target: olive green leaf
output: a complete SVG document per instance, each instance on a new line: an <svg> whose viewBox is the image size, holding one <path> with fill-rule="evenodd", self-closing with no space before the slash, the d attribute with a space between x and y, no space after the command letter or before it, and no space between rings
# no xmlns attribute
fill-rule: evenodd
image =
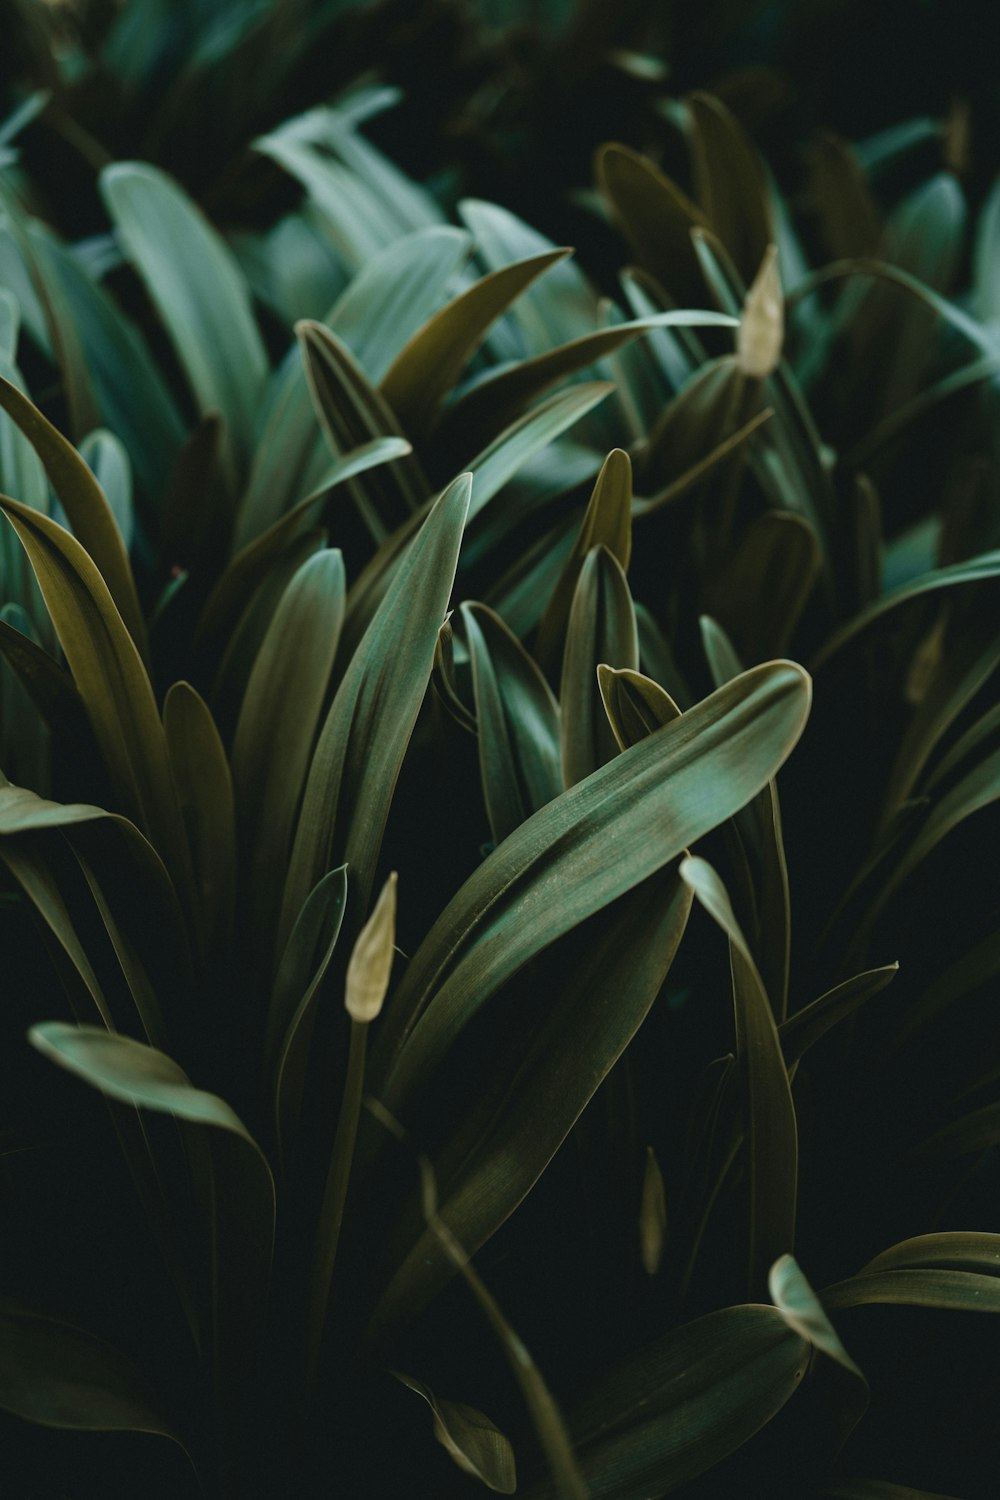
<svg viewBox="0 0 1000 1500"><path fill-rule="evenodd" d="M834 987L784 1020L779 1027L779 1034L787 1068L791 1077L802 1056L828 1032L892 982L898 972L898 962L858 974Z"/></svg>
<svg viewBox="0 0 1000 1500"><path fill-rule="evenodd" d="M785 654L820 572L821 560L817 535L807 520L790 512L772 510L754 520L741 535L734 550L706 582L702 607L717 619L738 645L741 659L751 664Z"/></svg>
<svg viewBox="0 0 1000 1500"><path fill-rule="evenodd" d="M646 158L624 145L612 143L603 146L596 155L595 168L599 187L611 204L624 232L640 262L672 288L683 302L700 286L690 235L691 228L706 222L700 210L675 183L665 176Z"/></svg>
<svg viewBox="0 0 1000 1500"><path fill-rule="evenodd" d="M15 386L0 376L0 406L12 418L38 454L61 503L77 540L93 560L143 660L147 660L146 631L124 542L106 495L85 460L62 435Z"/></svg>
<svg viewBox="0 0 1000 1500"><path fill-rule="evenodd" d="M705 859L690 856L681 863L680 875L729 939L736 1031L736 1055L742 1083L743 1124L750 1187L749 1286L759 1285L773 1263L788 1251L794 1240L798 1165L797 1128L789 1081L770 1001L721 879Z"/></svg>
<svg viewBox="0 0 1000 1500"><path fill-rule="evenodd" d="M90 1332L59 1319L6 1300L0 1303L0 1407L28 1421L50 1427L97 1431L134 1431L165 1436L184 1447L171 1420L143 1373L127 1357Z"/></svg>
<svg viewBox="0 0 1000 1500"><path fill-rule="evenodd" d="M381 381L380 390L403 430L412 437L429 428L447 392L489 329L525 289L550 266L565 258L570 252L566 248L547 251L488 274L438 311L407 343Z"/></svg>
<svg viewBox="0 0 1000 1500"><path fill-rule="evenodd" d="M392 589L379 606L342 679L322 729L307 777L284 898L280 932L288 934L308 893L334 863L334 851L342 851L351 871L353 894L360 912L366 911L389 806L409 739L429 680L439 629L446 612L470 497L471 476L461 476L439 498L396 569Z"/></svg>
<svg viewBox="0 0 1000 1500"><path fill-rule="evenodd" d="M493 842L497 843L562 791L560 756L559 707L539 668L498 616L484 606L463 604L462 613L471 664L482 786Z"/></svg>
<svg viewBox="0 0 1000 1500"><path fill-rule="evenodd" d="M333 454L338 457L377 437L402 437L397 417L378 390L371 384L350 350L324 325L304 320L295 326L303 351L306 373L314 407ZM380 542L424 502L429 488L413 455L404 453L391 467L352 487L352 494L376 542Z"/></svg>
<svg viewBox="0 0 1000 1500"><path fill-rule="evenodd" d="M407 342L439 309L456 274L472 248L469 234L447 225L431 225L388 246L362 266L323 321L349 347L372 383L381 381Z"/></svg>
<svg viewBox="0 0 1000 1500"><path fill-rule="evenodd" d="M532 1036L520 1040L511 1069L503 1068L493 1083L487 1081L472 1113L453 1129L436 1165L442 1200L441 1217L469 1254L475 1253L509 1217L535 1185L595 1093L638 1030L659 993L683 935L691 905L690 895L671 870L662 870L588 921L588 942L559 979L542 1020ZM397 1323L412 1318L445 1283L453 1270L428 1228L414 1242L391 1245L400 1260L372 1318L368 1336L382 1340Z"/></svg>
<svg viewBox="0 0 1000 1500"><path fill-rule="evenodd" d="M478 1479L490 1489L501 1494L513 1494L517 1487L515 1457L509 1440L482 1412L464 1403L438 1398L424 1383L409 1375L393 1370L391 1374L405 1386L424 1399L433 1414L434 1435L460 1469Z"/></svg>
<svg viewBox="0 0 1000 1500"><path fill-rule="evenodd" d="M592 492L570 556L564 566L540 623L536 651L539 661L544 665L555 664L563 640L577 583L586 558L592 548L604 545L627 573L631 554L632 490L632 471L630 457L621 449L614 449L605 459Z"/></svg>
<svg viewBox="0 0 1000 1500"><path fill-rule="evenodd" d="M570 1430L590 1500L638 1500L641 1496L670 1494L741 1447L776 1415L797 1390L810 1360L810 1346L776 1307L743 1305L721 1309L675 1330L634 1355L599 1383L588 1398L569 1412ZM552 1492L547 1488L531 1492L530 1500L541 1500Z"/></svg>
<svg viewBox="0 0 1000 1500"><path fill-rule="evenodd" d="M667 692L651 679L632 669L613 669L602 663L597 668L598 683L605 710L620 749L625 750L659 728L679 717L681 711Z"/></svg>
<svg viewBox="0 0 1000 1500"><path fill-rule="evenodd" d="M732 257L745 282L749 282L756 273L775 234L769 187L763 164L745 132L725 105L708 94L695 92L686 99L690 124L690 144L696 198L711 226Z"/></svg>
<svg viewBox="0 0 1000 1500"><path fill-rule="evenodd" d="M619 669L638 669L638 638L632 599L621 563L602 545L589 551L578 576L568 620L560 684L563 783L568 787L580 781L616 755L618 747L606 715L596 675L599 663Z"/></svg>
<svg viewBox="0 0 1000 1500"><path fill-rule="evenodd" d="M377 1092L395 1112L425 1087L436 1065L475 1012L533 957L586 917L603 908L679 855L686 846L725 820L763 786L789 754L804 726L810 702L810 683L803 670L790 664L771 664L750 671L607 764L528 819L471 876L443 912L411 960L382 1024Z"/></svg>
<svg viewBox="0 0 1000 1500"><path fill-rule="evenodd" d="M232 776L221 739L209 707L193 687L184 681L173 684L166 696L163 716L171 769L179 805L186 825L196 891L193 915L205 954L215 945L225 946L231 937L235 901L236 835Z"/></svg>
<svg viewBox="0 0 1000 1500"><path fill-rule="evenodd" d="M202 413L218 409L225 422L229 466L244 463L252 447L254 421L268 371L266 352L252 312L248 288L229 249L182 189L163 171L146 163L118 161L105 168L100 177L101 193L121 240L156 307Z"/></svg>
<svg viewBox="0 0 1000 1500"><path fill-rule="evenodd" d="M260 922L265 933L279 905L296 816L334 661L345 608L346 586L342 554L337 549L323 549L305 561L286 588L256 658L243 699L232 746L232 773L243 824L243 845L248 874L247 891L255 926ZM275 754L280 735L281 755Z"/></svg>
<svg viewBox="0 0 1000 1500"><path fill-rule="evenodd" d="M82 700L70 676L63 667L17 625L11 612L16 606L5 606L0 616L0 652L42 715L50 730L64 734L71 740L90 732Z"/></svg>
<svg viewBox="0 0 1000 1500"><path fill-rule="evenodd" d="M922 1236L902 1242L878 1256L853 1277L825 1289L821 1295L826 1309L838 1309L870 1304L892 1304L995 1313L1000 1311L1000 1235L972 1232L947 1232Z"/></svg>
<svg viewBox="0 0 1000 1500"><path fill-rule="evenodd" d="M118 612L102 576L80 543L52 520L13 501L0 497L0 505L28 553L114 788L128 814L148 836L173 871L185 869L186 852L180 815L172 782L166 740L150 684L141 657Z"/></svg>

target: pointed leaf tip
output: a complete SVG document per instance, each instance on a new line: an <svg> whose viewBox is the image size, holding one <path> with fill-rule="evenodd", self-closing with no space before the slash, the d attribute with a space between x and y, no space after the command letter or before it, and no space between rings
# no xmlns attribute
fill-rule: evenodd
<svg viewBox="0 0 1000 1500"><path fill-rule="evenodd" d="M766 251L760 268L747 294L737 336L737 355L740 368L745 375L760 379L770 376L779 365L784 338L784 309L776 245L770 244Z"/></svg>
<svg viewBox="0 0 1000 1500"><path fill-rule="evenodd" d="M345 1007L352 1020L367 1024L376 1019L380 1012L388 989L394 953L397 875L392 871L385 883L372 914L358 936L348 966L345 988Z"/></svg>

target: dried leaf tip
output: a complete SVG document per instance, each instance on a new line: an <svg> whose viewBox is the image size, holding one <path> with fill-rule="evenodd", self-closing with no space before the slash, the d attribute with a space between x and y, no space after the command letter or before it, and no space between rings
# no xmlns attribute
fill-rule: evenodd
<svg viewBox="0 0 1000 1500"><path fill-rule="evenodd" d="M759 271L747 294L737 336L737 356L740 369L746 376L761 379L772 374L780 360L784 336L784 307L779 272L777 247L772 243L767 249Z"/></svg>
<svg viewBox="0 0 1000 1500"><path fill-rule="evenodd" d="M368 1024L379 1016L388 988L394 954L397 874L393 871L387 879L372 913L356 940L348 966L345 987L345 1008L353 1021Z"/></svg>

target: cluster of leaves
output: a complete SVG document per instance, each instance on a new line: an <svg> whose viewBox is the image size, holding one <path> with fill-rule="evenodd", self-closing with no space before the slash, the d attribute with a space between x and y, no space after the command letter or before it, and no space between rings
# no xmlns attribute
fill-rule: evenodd
<svg viewBox="0 0 1000 1500"><path fill-rule="evenodd" d="M267 127L251 147L291 194L275 223L219 229L164 167L121 158L99 170L100 234L59 234L20 146L45 99L29 99L0 129L0 715L2 914L14 983L5 1024L5 1299L0 1305L0 1407L45 1427L150 1433L171 1495L475 1493L628 1500L673 1492L873 1499L972 1489L990 1450L997 1361L960 1312L1000 1312L998 1056L990 995L1000 964L1000 913L986 867L1000 799L997 591L1000 568L1000 191L968 214L956 121L913 120L864 141L811 140L794 200L726 105L702 91L659 100L664 155L687 151L683 183L623 143L598 151L592 208L627 260L612 296L600 294L577 259L499 204L468 197L453 215L374 146L365 130L392 93L361 89ZM278 59L271 30L301 7L259 5L236 41L223 29L202 60L213 83ZM154 48L120 55L162 70L165 29L218 8L131 5L108 35L162 8ZM115 1448L104 1493L135 1492ZM941 166L914 186L907 165L933 147ZM933 1337L941 1353L924 1371L907 1354ZM257 80L268 111L281 86L265 68ZM102 1462L93 1437L70 1460Z"/></svg>

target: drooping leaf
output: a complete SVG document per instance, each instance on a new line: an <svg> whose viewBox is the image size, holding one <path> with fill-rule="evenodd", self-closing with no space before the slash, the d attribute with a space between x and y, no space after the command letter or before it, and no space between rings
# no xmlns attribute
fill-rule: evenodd
<svg viewBox="0 0 1000 1500"><path fill-rule="evenodd" d="M161 1401L144 1374L131 1360L95 1335L55 1317L6 1301L0 1303L0 1407L24 1419L50 1427L97 1431L136 1431L167 1437L184 1447Z"/></svg>
<svg viewBox="0 0 1000 1500"><path fill-rule="evenodd" d="M825 1308L839 1309L869 1304L893 1304L978 1312L1000 1312L1000 1235L972 1232L946 1232L922 1236L902 1242L878 1256L853 1277L825 1289L821 1295Z"/></svg>
<svg viewBox="0 0 1000 1500"><path fill-rule="evenodd" d="M899 971L898 962L861 973L839 984L808 1005L790 1015L779 1027L779 1034L787 1068L791 1074L803 1055L829 1031L889 984Z"/></svg>
<svg viewBox="0 0 1000 1500"><path fill-rule="evenodd" d="M514 1452L508 1439L482 1412L464 1403L440 1399L422 1382L398 1371L391 1371L398 1381L424 1399L433 1414L434 1436L460 1469L478 1479L496 1493L513 1494L517 1487Z"/></svg>

